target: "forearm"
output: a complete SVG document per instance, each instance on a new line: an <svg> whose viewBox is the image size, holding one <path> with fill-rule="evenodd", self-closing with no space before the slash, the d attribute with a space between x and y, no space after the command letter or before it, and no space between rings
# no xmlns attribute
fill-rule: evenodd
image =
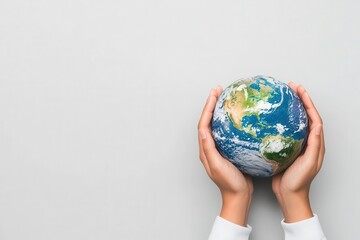
<svg viewBox="0 0 360 240"><path fill-rule="evenodd" d="M286 223L291 223L301 221L313 217L313 214L310 203L309 196L308 192L300 192L292 193L286 192L288 193L276 194L276 195L283 213L284 217Z"/></svg>
<svg viewBox="0 0 360 240"><path fill-rule="evenodd" d="M252 195L247 193L241 194L226 194L222 193L222 208L219 216L229 221L242 226L246 227L247 225L247 221Z"/></svg>

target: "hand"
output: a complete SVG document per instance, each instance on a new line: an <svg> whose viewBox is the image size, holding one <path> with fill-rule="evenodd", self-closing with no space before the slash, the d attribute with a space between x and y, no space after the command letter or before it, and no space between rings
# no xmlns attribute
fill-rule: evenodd
<svg viewBox="0 0 360 240"><path fill-rule="evenodd" d="M253 186L251 178L242 174L233 164L226 159L222 157L215 147L215 143L211 134L210 124L217 99L220 95L222 91L221 86L215 89L212 89L203 110L198 126L198 135L200 159L208 175L218 187L221 193L223 203L220 215L224 219L243 226L247 226L247 219L251 201L253 189Z"/></svg>
<svg viewBox="0 0 360 240"><path fill-rule="evenodd" d="M300 97L303 103L309 118L309 127L310 131L307 142L305 152L297 158L293 164L284 172L273 176L272 183L272 187L281 207L286 222L290 223L299 221L313 217L313 213L311 209L309 198L310 184L319 171L322 165L325 152L325 146L322 125L322 120L310 97L306 91L301 85L297 86L293 83L289 83L289 85Z"/></svg>

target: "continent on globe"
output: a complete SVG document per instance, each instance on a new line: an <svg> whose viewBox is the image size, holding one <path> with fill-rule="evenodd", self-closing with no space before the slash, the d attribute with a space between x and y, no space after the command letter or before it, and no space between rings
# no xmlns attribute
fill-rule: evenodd
<svg viewBox="0 0 360 240"><path fill-rule="evenodd" d="M268 177L276 174L284 170L291 165L301 152L305 145L308 134L308 120L306 112L300 99L297 95L288 85L268 76L257 76L250 78L237 80L224 89L217 102L215 107L211 125L212 134L217 148L222 155L236 166L241 171L252 176L261 177Z"/></svg>

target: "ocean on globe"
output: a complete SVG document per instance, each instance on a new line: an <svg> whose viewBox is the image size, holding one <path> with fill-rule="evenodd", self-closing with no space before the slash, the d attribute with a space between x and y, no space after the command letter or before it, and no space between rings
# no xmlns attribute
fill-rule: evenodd
<svg viewBox="0 0 360 240"><path fill-rule="evenodd" d="M252 176L261 177L269 177L281 172L291 165L300 153L305 145L308 134L308 120L306 112L300 99L294 91L284 83L269 76L257 76L250 78L237 80L226 88L223 91L218 99L215 107L211 124L211 131L217 148L222 155L236 166L241 171Z"/></svg>

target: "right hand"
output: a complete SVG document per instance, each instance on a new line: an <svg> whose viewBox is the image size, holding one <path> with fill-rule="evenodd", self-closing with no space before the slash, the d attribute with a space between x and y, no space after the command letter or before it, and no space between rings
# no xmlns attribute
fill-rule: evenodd
<svg viewBox="0 0 360 240"><path fill-rule="evenodd" d="M203 164L208 175L218 187L222 196L223 204L220 216L234 223L244 226L246 226L248 213L250 206L253 190L253 186L251 178L241 173L233 164L223 157L220 154L216 148L214 140L211 134L210 124L217 99L220 95L222 91L222 87L218 87L216 90L212 89L203 110L198 126L198 135L200 159Z"/></svg>

